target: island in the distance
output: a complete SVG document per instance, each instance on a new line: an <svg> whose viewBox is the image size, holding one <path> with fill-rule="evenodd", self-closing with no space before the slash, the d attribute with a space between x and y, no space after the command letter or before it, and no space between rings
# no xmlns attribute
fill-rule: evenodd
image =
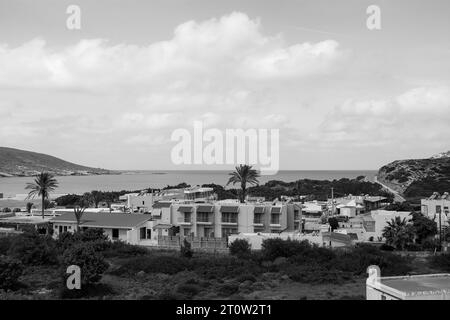
<svg viewBox="0 0 450 320"><path fill-rule="evenodd" d="M0 147L0 177L28 176L32 176L44 171L51 173L58 176L81 175L93 175L116 174L120 174L120 172L98 168L89 167L76 164L45 154L28 151L5 147Z"/></svg>

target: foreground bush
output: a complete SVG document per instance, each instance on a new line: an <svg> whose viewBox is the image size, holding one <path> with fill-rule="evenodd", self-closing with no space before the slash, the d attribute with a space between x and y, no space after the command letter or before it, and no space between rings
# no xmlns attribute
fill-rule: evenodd
<svg viewBox="0 0 450 320"><path fill-rule="evenodd" d="M190 269L189 259L173 255L160 255L155 255L141 256L128 259L123 265L112 273L116 275L134 275L142 270L146 273L158 273L175 274L182 271Z"/></svg>
<svg viewBox="0 0 450 320"><path fill-rule="evenodd" d="M263 241L262 246L262 254L264 258L271 261L279 257L285 257L287 258L296 255L300 254L304 251L311 248L310 244L307 240L301 241L290 240L292 239L285 240L278 238L272 239L267 239Z"/></svg>
<svg viewBox="0 0 450 320"><path fill-rule="evenodd" d="M28 231L15 237L12 242L8 251L8 255L19 260L24 264L29 265L49 265L58 263L56 245L55 240L48 236L39 235L36 231Z"/></svg>
<svg viewBox="0 0 450 320"><path fill-rule="evenodd" d="M444 272L450 272L450 255L449 253L445 253L445 254L438 255L430 257L429 259L432 266Z"/></svg>
<svg viewBox="0 0 450 320"><path fill-rule="evenodd" d="M13 289L17 286L19 277L21 276L23 271L23 267L22 263L18 260L14 259L4 256L0 256L0 289L8 290L9 289Z"/></svg>
<svg viewBox="0 0 450 320"><path fill-rule="evenodd" d="M236 239L230 244L229 249L230 254L236 256L240 258L245 258L250 256L251 252L251 246L249 242L245 239Z"/></svg>
<svg viewBox="0 0 450 320"><path fill-rule="evenodd" d="M101 253L97 252L92 244L88 243L79 243L68 249L63 253L62 261L64 276L64 286L68 275L65 273L68 266L73 265L80 267L81 271L81 286L89 286L100 281L103 274L108 268L108 264Z"/></svg>

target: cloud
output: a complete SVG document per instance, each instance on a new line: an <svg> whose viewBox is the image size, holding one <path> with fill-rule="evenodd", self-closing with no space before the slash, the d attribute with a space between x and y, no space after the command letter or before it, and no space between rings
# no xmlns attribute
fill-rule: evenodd
<svg viewBox="0 0 450 320"><path fill-rule="evenodd" d="M302 77L329 72L343 55L338 43L331 40L315 43L300 43L289 46L285 44L281 36L271 37L261 33L261 24L259 20L253 20L243 13L236 12L217 19L212 19L201 22L189 21L175 28L173 36L170 40L151 43L147 47L128 44L112 44L103 39L84 39L73 45L61 48L52 48L43 39L38 38L14 48L0 43L0 86L13 87L50 87L65 88L80 87L92 90L116 85L135 86L158 86L161 82L173 84L174 80L190 82L198 77L205 79L217 78L218 72L224 72L220 77L270 79L280 77Z"/></svg>
<svg viewBox="0 0 450 320"><path fill-rule="evenodd" d="M414 88L392 98L383 100L348 100L334 109L319 126L318 131L309 136L310 142L334 148L362 146L396 146L415 148L421 143L425 144L432 143L443 148L448 148L448 138L450 134L450 128L448 124L450 120L450 99L449 88L444 86L422 87Z"/></svg>

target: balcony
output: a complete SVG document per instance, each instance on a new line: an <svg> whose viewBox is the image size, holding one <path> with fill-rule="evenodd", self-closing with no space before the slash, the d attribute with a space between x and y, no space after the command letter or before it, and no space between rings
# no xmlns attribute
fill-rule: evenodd
<svg viewBox="0 0 450 320"><path fill-rule="evenodd" d="M179 217L178 220L178 224L182 226L188 226L192 225L192 219L190 215L184 215L186 216Z"/></svg>
<svg viewBox="0 0 450 320"><path fill-rule="evenodd" d="M253 222L253 226L259 227L263 227L264 226L264 222L262 218L257 219L255 218Z"/></svg>
<svg viewBox="0 0 450 320"><path fill-rule="evenodd" d="M212 219L197 219L197 221L196 221L198 225L212 225L213 223Z"/></svg>
<svg viewBox="0 0 450 320"><path fill-rule="evenodd" d="M237 225L238 222L237 217L235 218L231 218L225 219L223 217L221 221L222 225Z"/></svg>

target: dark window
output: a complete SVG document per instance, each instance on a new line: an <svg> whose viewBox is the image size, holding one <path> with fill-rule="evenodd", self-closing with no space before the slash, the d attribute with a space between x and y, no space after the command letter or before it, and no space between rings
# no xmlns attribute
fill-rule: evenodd
<svg viewBox="0 0 450 320"><path fill-rule="evenodd" d="M62 233L63 231L63 230L62 226L59 226L59 233Z"/></svg>
<svg viewBox="0 0 450 320"><path fill-rule="evenodd" d="M147 231L147 239L151 239L151 229L147 229L146 233Z"/></svg>
<svg viewBox="0 0 450 320"><path fill-rule="evenodd" d="M112 229L112 236L113 240L115 240L119 238L119 229Z"/></svg>
<svg viewBox="0 0 450 320"><path fill-rule="evenodd" d="M147 228L144 227L140 228L140 239L143 240L141 239L146 239L146 229Z"/></svg>

